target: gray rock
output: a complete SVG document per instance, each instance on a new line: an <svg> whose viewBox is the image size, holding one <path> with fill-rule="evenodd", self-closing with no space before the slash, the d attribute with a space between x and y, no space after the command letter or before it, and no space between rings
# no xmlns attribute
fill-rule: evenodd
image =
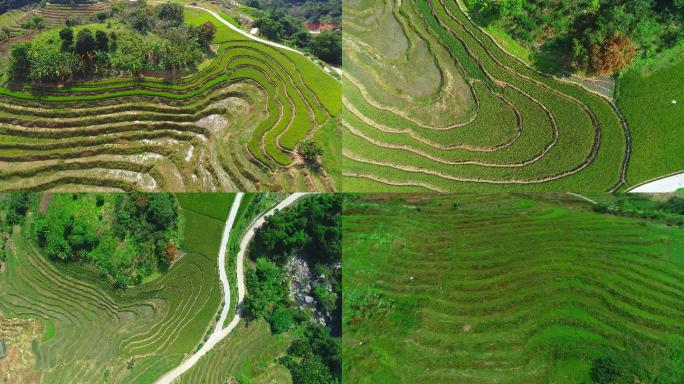
<svg viewBox="0 0 684 384"><path fill-rule="evenodd" d="M6 356L7 352L7 347L4 340L0 340L0 359L4 358Z"/></svg>
<svg viewBox="0 0 684 384"><path fill-rule="evenodd" d="M306 303L309 304L313 303L314 299L312 296L307 296L309 295L305 296L305 298L304 298Z"/></svg>

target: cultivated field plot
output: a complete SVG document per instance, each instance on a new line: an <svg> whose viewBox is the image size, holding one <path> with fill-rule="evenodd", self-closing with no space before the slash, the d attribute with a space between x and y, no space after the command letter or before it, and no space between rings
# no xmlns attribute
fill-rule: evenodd
<svg viewBox="0 0 684 384"><path fill-rule="evenodd" d="M16 228L12 240L12 247L0 276L0 312L8 319L33 319L41 331L32 343L32 350L36 357L36 363L24 369L23 375L48 383L73 383L75 378L84 383L152 383L164 373L174 367L200 344L220 305L221 291L216 265L216 260L224 222L191 210L202 204L192 204L193 198L185 195L180 201L185 225L184 242L180 248L186 254L174 263L169 271L158 275L154 280L121 290L113 290L98 273L78 264L66 265L52 262L43 255L31 233L34 223L33 216L28 216L24 225ZM215 200L216 208L232 202L233 196L224 194L222 202ZM11 349L16 350L16 342Z"/></svg>
<svg viewBox="0 0 684 384"><path fill-rule="evenodd" d="M198 363L178 380L178 384L193 384L197 383L210 384L223 384L234 378L251 383L280 383L284 384L293 383L290 373L284 366L273 364L287 348L290 342L286 335L272 335L267 322L262 319L248 324L244 323L240 324L234 332L223 340Z"/></svg>
<svg viewBox="0 0 684 384"><path fill-rule="evenodd" d="M684 354L684 230L671 227L642 219L595 213L591 203L569 194L525 195L486 194L482 195L368 195L347 201L343 212L344 298L343 378L346 383L590 383L681 382Z"/></svg>
<svg viewBox="0 0 684 384"><path fill-rule="evenodd" d="M201 65L194 74L178 79L166 79L154 77L120 78L71 84L59 87L23 86L19 89L0 88L0 190L155 190L176 191L331 190L336 188L334 165L324 154L322 169L315 171L306 166L295 152L299 141L309 138L326 148L327 142L337 140L335 118L341 108L341 86L337 80L303 55L254 41L232 30L204 10L185 8L185 21L198 26L210 20L217 28L213 44L216 56ZM64 6L53 5L41 10L47 21L58 23L65 14ZM79 12L94 12L98 4L79 7Z"/></svg>
<svg viewBox="0 0 684 384"><path fill-rule="evenodd" d="M540 74L499 47L495 41L468 18L458 0L420 0L405 2L365 0L351 0L344 3L344 51L343 102L345 109L342 119L344 189L348 191L427 190L433 191L520 190L582 190L603 191L623 189L644 180L627 178L627 168L640 166L628 161L630 148L628 127L612 102L577 85Z"/></svg>

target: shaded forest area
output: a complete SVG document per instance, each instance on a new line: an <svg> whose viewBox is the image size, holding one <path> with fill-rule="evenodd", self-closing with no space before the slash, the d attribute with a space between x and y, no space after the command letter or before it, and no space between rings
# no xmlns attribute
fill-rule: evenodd
<svg viewBox="0 0 684 384"><path fill-rule="evenodd" d="M287 355L279 361L290 370L295 384L339 383L341 379L341 356L340 341L341 319L341 217L342 195L322 194L304 198L295 205L268 218L266 224L259 229L250 250L250 258L255 266L247 271L247 283L248 293L243 308L248 316L255 319L263 317L268 321L274 334L288 332L293 336ZM314 276L311 303L317 308L313 311L292 301L291 282L297 279L288 267L300 260L308 265L304 268ZM320 316L321 312L328 321L322 322Z"/></svg>

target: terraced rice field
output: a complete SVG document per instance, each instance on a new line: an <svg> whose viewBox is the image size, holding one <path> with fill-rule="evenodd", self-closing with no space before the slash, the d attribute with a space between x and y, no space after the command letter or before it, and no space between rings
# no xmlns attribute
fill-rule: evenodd
<svg viewBox="0 0 684 384"><path fill-rule="evenodd" d="M338 182L329 174L327 157L323 158L323 170L313 173L294 153L300 140L314 136L320 140L335 134L335 124L329 124L341 110L340 83L304 56L250 40L226 27L204 11L186 9L186 22L197 25L210 20L216 24L216 56L191 75L175 80L150 77L138 78L120 78L55 87L26 86L19 90L0 88L0 190L159 190L172 191L333 190Z"/></svg>
<svg viewBox="0 0 684 384"><path fill-rule="evenodd" d="M107 2L99 2L91 4L57 4L47 3L44 7L39 10L38 14L42 16L48 26L62 26L68 18L78 20L83 20L95 15L100 12L106 11L109 8Z"/></svg>
<svg viewBox="0 0 684 384"><path fill-rule="evenodd" d="M272 363L285 352L291 341L284 335L272 335L268 323L263 319L249 323L244 322L205 356L201 359L197 365L180 377L178 384L193 384L197 383L210 384L224 384L236 379L245 382L257 384L278 383L286 384L293 382L290 373L285 366Z"/></svg>
<svg viewBox="0 0 684 384"><path fill-rule="evenodd" d="M505 51L491 37L468 18L459 0L418 0L409 2L366 0L351 0L344 3L344 51L343 102L345 109L341 120L344 147L342 164L345 191L384 191L388 190L439 191L569 190L600 191L624 189L628 167L640 166L629 162L629 128L611 101L572 83L541 74ZM633 184L642 180L629 180Z"/></svg>
<svg viewBox="0 0 684 384"><path fill-rule="evenodd" d="M5 317L39 319L45 334L35 342L33 348L37 361L35 371L44 383L73 383L76 377L81 382L152 383L162 374L174 367L201 342L219 307L221 291L215 264L223 226L222 222L191 210L198 205L186 204L183 210L185 225L184 242L181 247L187 254L173 264L170 270L150 282L118 292L104 285L102 277L79 266L66 267L50 262L40 253L30 232L32 221L31 217L13 238L17 250L9 255L5 271L0 274L0 311ZM180 199L182 205L191 198Z"/></svg>
<svg viewBox="0 0 684 384"><path fill-rule="evenodd" d="M629 124L633 139L633 161L639 167L630 167L627 176L628 184L635 185L641 182L684 170L684 156L680 155L684 152L684 131L680 129L684 110L684 59L675 53L679 63L650 72L634 69L623 74L619 81L619 92L617 103ZM643 113L646 108L649 113ZM681 47L679 51L684 52Z"/></svg>
<svg viewBox="0 0 684 384"><path fill-rule="evenodd" d="M597 359L610 355L622 376L616 383L648 382L678 383L684 375L684 231L680 228L667 227L642 220L594 213L589 203L568 194L526 195L370 195L346 202L343 215L344 297L343 379L346 383L591 383L590 372Z"/></svg>

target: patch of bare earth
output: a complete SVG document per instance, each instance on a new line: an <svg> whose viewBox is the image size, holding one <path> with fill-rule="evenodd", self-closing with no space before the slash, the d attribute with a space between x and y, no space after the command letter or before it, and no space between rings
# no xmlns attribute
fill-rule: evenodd
<svg viewBox="0 0 684 384"><path fill-rule="evenodd" d="M52 195L53 194L49 192L41 193L41 197L39 205L39 212L44 216L46 212L50 202Z"/></svg>
<svg viewBox="0 0 684 384"><path fill-rule="evenodd" d="M0 358L0 384L21 383L38 383L41 378L35 369L36 363L36 359L32 349L32 342L40 338L42 333L42 326L36 319L7 319L0 315L0 340L6 345L6 352L4 357Z"/></svg>

